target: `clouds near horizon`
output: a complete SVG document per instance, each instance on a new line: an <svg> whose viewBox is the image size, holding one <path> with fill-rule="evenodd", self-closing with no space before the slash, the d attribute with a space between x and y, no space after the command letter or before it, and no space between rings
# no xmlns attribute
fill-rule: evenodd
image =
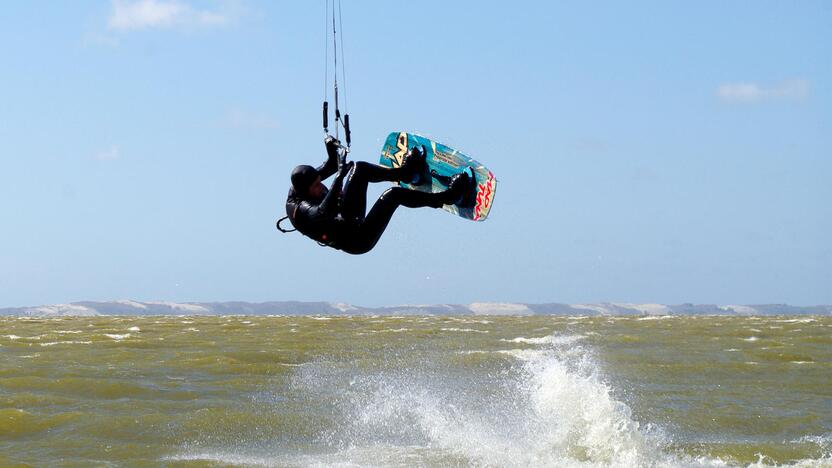
<svg viewBox="0 0 832 468"><path fill-rule="evenodd" d="M150 29L168 29L180 27L192 28L219 27L227 25L231 20L230 15L219 11L205 10L198 9L188 4L173 0L113 0L111 13L107 23L107 28L112 31L119 31L123 32Z"/></svg>
<svg viewBox="0 0 832 468"><path fill-rule="evenodd" d="M95 155L95 159L99 161L113 161L117 160L121 158L121 152L119 146L113 145L108 148L101 151Z"/></svg>
<svg viewBox="0 0 832 468"><path fill-rule="evenodd" d="M771 100L805 100L810 94L810 84L808 80L802 79L792 79L774 85L768 86L753 82L745 82L725 83L718 86L716 93L721 100L728 102L744 103L748 104Z"/></svg>

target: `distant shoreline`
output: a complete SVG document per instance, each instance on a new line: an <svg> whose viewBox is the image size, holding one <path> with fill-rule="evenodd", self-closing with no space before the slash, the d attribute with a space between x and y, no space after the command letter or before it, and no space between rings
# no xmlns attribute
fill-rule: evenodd
<svg viewBox="0 0 832 468"><path fill-rule="evenodd" d="M75 316L140 316L179 315L291 315L295 316L316 315L342 316L365 315L518 315L595 316L686 316L712 315L733 316L807 315L832 316L832 305L794 306L783 304L736 305L690 304L669 305L650 303L594 303L580 304L546 303L535 304L482 302L463 304L401 305L375 307L367 307L343 303L327 302L274 301L257 303L240 301L218 302L183 302L118 300L114 301L84 301L62 304L22 307L0 308L0 316L56 317Z"/></svg>

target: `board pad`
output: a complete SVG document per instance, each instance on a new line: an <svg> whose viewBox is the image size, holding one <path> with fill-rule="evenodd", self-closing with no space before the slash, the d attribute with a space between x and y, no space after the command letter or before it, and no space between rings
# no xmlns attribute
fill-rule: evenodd
<svg viewBox="0 0 832 468"><path fill-rule="evenodd" d="M470 198L469 203L462 205L444 205L443 209L464 218L476 221L482 221L486 219L490 211L496 191L496 179L491 171L479 162L460 152L421 136L405 132L393 132L388 135L381 152L380 164L395 168L400 166L409 150L414 147L424 146L427 151L426 157L429 173L423 174L425 181L430 176L430 182L418 185L413 185L402 182L398 183L401 187L428 192L440 192L447 189L446 181L454 175L464 171L466 167L470 167L476 179L476 195Z"/></svg>

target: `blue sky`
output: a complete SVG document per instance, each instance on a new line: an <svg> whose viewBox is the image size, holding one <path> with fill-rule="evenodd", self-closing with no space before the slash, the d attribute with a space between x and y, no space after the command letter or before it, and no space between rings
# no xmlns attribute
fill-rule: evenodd
<svg viewBox="0 0 832 468"><path fill-rule="evenodd" d="M482 301L832 304L832 3L823 1L469 2L343 1L348 108L353 123L353 159L377 160L384 137L394 129L418 132L464 151L490 166L500 181L490 220L474 224L435 209L400 210L374 252L357 257L321 247L298 234L280 235L272 225L282 213L291 167L324 159L320 111L324 88L324 2L122 0L63 2L4 2L0 7L0 203L0 306L116 299L195 301L327 300L367 305Z"/></svg>

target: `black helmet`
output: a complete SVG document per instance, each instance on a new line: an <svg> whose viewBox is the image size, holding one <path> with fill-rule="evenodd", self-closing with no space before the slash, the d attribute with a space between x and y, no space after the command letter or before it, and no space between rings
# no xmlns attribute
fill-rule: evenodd
<svg viewBox="0 0 832 468"><path fill-rule="evenodd" d="M291 176L291 183L296 193L301 194L306 194L310 186L315 182L319 175L316 169L308 165L299 165L293 169Z"/></svg>

